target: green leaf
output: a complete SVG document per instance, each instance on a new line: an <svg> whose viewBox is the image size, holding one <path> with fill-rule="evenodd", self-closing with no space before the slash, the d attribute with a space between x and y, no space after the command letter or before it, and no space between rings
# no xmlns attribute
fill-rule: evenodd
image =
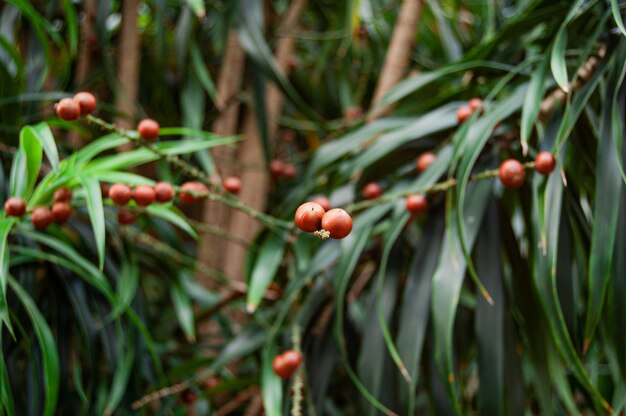
<svg viewBox="0 0 626 416"><path fill-rule="evenodd" d="M435 273L444 235L443 222L442 216L430 216L410 265L398 322L397 343L400 356L407 367L411 378L410 386L405 389L399 389L400 397L400 402L407 410L407 414L415 414L415 396L414 392L418 384L418 377L422 353L426 336L426 332L429 322L429 311L431 292L432 277Z"/></svg>
<svg viewBox="0 0 626 416"><path fill-rule="evenodd" d="M126 184L130 186L145 185L149 185L151 186L155 184L155 181L149 178L133 173L121 171L97 171L92 174L101 182L116 183L120 182Z"/></svg>
<svg viewBox="0 0 626 416"><path fill-rule="evenodd" d="M9 310L6 298L6 289L9 277L9 265L10 261L9 257L10 253L8 245L8 237L11 230L17 221L15 218L9 218L2 216L0 218L0 322L5 324L12 335L14 335L9 316ZM0 325L0 333L1 331L2 325Z"/></svg>
<svg viewBox="0 0 626 416"><path fill-rule="evenodd" d="M42 357L44 372L44 384L46 393L43 410L43 414L51 416L55 414L58 396L60 381L60 371L59 358L54 336L44 318L31 297L13 278L9 278L9 284L11 288L24 307L33 325L34 330L41 348Z"/></svg>
<svg viewBox="0 0 626 416"><path fill-rule="evenodd" d="M67 27L67 34L69 39L70 45L69 49L72 57L76 56L77 51L78 47L78 20L76 15L76 11L73 5L71 0L62 0L62 3L65 16L64 22Z"/></svg>
<svg viewBox="0 0 626 416"><path fill-rule="evenodd" d="M106 404L105 415L112 415L119 405L123 397L127 390L133 365L135 361L135 340L125 340L122 331L118 330L118 345L118 352L121 357L116 367L111 384L111 390Z"/></svg>
<svg viewBox="0 0 626 416"><path fill-rule="evenodd" d="M276 349L272 343L264 348L262 358L261 381L263 403L263 407L267 416L278 416L282 415L282 380L274 373L272 365L274 357L276 356Z"/></svg>
<svg viewBox="0 0 626 416"><path fill-rule="evenodd" d="M96 176L88 174L82 174L79 179L85 192L85 197L96 244L98 253L99 265L99 269L102 270L104 265L105 255L106 231L105 227L104 210L102 200L102 196L99 182Z"/></svg>
<svg viewBox="0 0 626 416"><path fill-rule="evenodd" d="M197 232L187 220L183 213L173 205L160 205L152 204L145 209L149 214L162 219L178 227L187 233L192 237L197 240L200 238Z"/></svg>
<svg viewBox="0 0 626 416"><path fill-rule="evenodd" d="M46 155L51 166L53 170L58 170L59 166L59 157L57 148L55 140L51 131L47 123L43 122L36 125L32 126L33 132L40 143L43 150Z"/></svg>
<svg viewBox="0 0 626 416"><path fill-rule="evenodd" d="M619 28L622 33L622 34L626 36L626 28L624 25L623 19L622 19L619 7L618 0L608 0L610 1L611 9L615 22Z"/></svg>
<svg viewBox="0 0 626 416"><path fill-rule="evenodd" d="M13 396L11 390L11 386L5 361L4 354L0 354L0 411L4 414L11 416L15 414L13 399ZM0 330L0 345L2 345L2 333Z"/></svg>
<svg viewBox="0 0 626 416"><path fill-rule="evenodd" d="M20 132L20 147L15 155L11 171L11 196L29 197L33 189L39 173L42 157L42 149L35 130L29 126L24 126Z"/></svg>
<svg viewBox="0 0 626 416"><path fill-rule="evenodd" d="M172 285L171 292L172 303L179 323L188 342L195 342L195 327L193 310L193 306L191 300L188 295L183 289L180 283L177 279Z"/></svg>
<svg viewBox="0 0 626 416"><path fill-rule="evenodd" d="M204 2L204 0L186 0L186 2L188 6L194 13L198 18L201 18L205 16L206 12Z"/></svg>
<svg viewBox="0 0 626 416"><path fill-rule="evenodd" d="M548 65L548 59L544 59L536 68L531 77L525 97L522 109L520 133L520 140L524 154L527 154L528 144L528 140L532 131L532 128L539 114L541 104L546 86L546 76Z"/></svg>
<svg viewBox="0 0 626 416"><path fill-rule="evenodd" d="M564 26L562 26L553 42L550 58L550 65L554 78L561 89L566 92L569 92L569 87L567 69L565 58L565 51L567 40L567 33Z"/></svg>
<svg viewBox="0 0 626 416"><path fill-rule="evenodd" d="M248 313L253 313L257 308L260 303L267 288L272 281L281 263L285 249L286 243L283 235L278 233L270 233L260 247L254 266L247 280L249 284L246 301L246 306Z"/></svg>
<svg viewBox="0 0 626 416"><path fill-rule="evenodd" d="M476 304L475 326L478 350L478 369L481 387L478 393L478 401L480 414L504 414L505 405L504 388L505 359L504 352L504 323L505 299L499 257L500 243L498 225L498 211L493 201L488 208L481 232L477 238L475 259L477 271L483 278L483 283L493 299L493 305L489 305L485 299L477 297Z"/></svg>
<svg viewBox="0 0 626 416"><path fill-rule="evenodd" d="M129 142L129 138L123 137L116 133L112 133L95 140L91 142L75 152L73 156L75 157L77 164L82 165L86 164L100 153L119 147ZM163 134L161 128L160 134Z"/></svg>
<svg viewBox="0 0 626 416"><path fill-rule="evenodd" d="M203 60L200 49L195 42L190 49L190 57L193 71L200 84L204 89L214 103L220 102L216 88L209 72Z"/></svg>
<svg viewBox="0 0 626 416"><path fill-rule="evenodd" d="M258 328L250 327L243 331L231 340L222 348L220 353L217 358L213 361L208 369L214 372L230 362L246 356L259 349L266 339L268 333Z"/></svg>
<svg viewBox="0 0 626 416"><path fill-rule="evenodd" d="M464 226L468 250L472 247L487 205L488 198L492 183L488 179L474 184L465 203L466 207L462 222L452 221L448 226L437 269L433 277L431 311L433 318L433 324L435 343L435 360L443 379L446 380L448 394L457 412L460 413L460 409L455 372L453 365L453 326L467 264L461 244L459 226Z"/></svg>
<svg viewBox="0 0 626 416"><path fill-rule="evenodd" d="M128 259L122 262L121 269L117 285L117 294L119 301L119 312L126 309L131 303L135 297L137 292L139 280L139 269L137 256L134 250L128 253Z"/></svg>

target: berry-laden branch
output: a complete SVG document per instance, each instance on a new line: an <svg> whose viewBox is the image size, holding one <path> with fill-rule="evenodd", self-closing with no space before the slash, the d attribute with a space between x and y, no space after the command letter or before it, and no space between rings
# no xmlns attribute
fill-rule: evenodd
<svg viewBox="0 0 626 416"><path fill-rule="evenodd" d="M166 154L155 146L147 141L142 139L142 134L138 137L129 134L128 131L94 116L90 114L86 116L88 122L98 126L105 131L116 133L132 142L144 147L151 151L160 158L171 164L190 176L201 181L215 190L220 189L211 179L209 175L175 155ZM193 196L207 199L221 203L230 207L241 211L272 229L282 228L288 230L293 229L293 224L256 210L233 197L227 197L208 190L204 192L186 192ZM158 125L157 128L156 126L158 136Z"/></svg>

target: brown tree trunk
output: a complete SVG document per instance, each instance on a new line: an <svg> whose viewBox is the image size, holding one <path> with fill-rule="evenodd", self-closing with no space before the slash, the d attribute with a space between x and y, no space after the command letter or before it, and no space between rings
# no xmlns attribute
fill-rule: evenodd
<svg viewBox="0 0 626 416"><path fill-rule="evenodd" d="M212 131L220 135L233 135L237 133L238 127L240 105L238 101L233 101L234 97L241 91L245 67L245 54L238 42L235 29L230 31L220 72L217 87L218 97L217 108L223 110L212 124ZM224 238L210 234L204 234L198 253L198 260L212 268L219 270L223 270L224 252ZM230 215L230 209L222 204L206 200L203 207L203 223L224 228L228 227ZM230 175L234 174L233 164L235 160L235 148L219 146L213 149L212 153L217 169L221 175ZM208 281L204 276L197 277L205 286L210 287L214 286L213 282Z"/></svg>
<svg viewBox="0 0 626 416"><path fill-rule="evenodd" d="M258 210L264 210L269 186L268 174L264 161L261 140L257 125L256 116L253 109L248 109L244 120L243 131L244 142L240 145L238 161L238 166L242 167L241 173L242 187L240 194L240 200ZM300 16L306 5L306 0L293 0L278 29L278 33L285 34L277 43L276 52L277 64L287 74L289 67L289 63L295 47L295 39L289 36L296 26ZM244 279L244 265L247 252L243 247L229 242L226 247L224 270L226 274L236 279ZM269 138L274 137L278 128L278 120L283 104L283 96L275 85L268 85L266 92ZM256 221L241 212L232 212L229 231L239 237L250 240L259 232L260 226Z"/></svg>
<svg viewBox="0 0 626 416"><path fill-rule="evenodd" d="M138 87L140 63L140 44L141 40L137 25L138 11L141 0L124 0L122 3L122 25L120 33L120 39L117 53L119 64L117 77L119 81L119 85L116 95L115 106L120 115L116 118L115 123L123 128L129 129L134 127L134 120L136 116L136 106L138 95ZM127 150L131 145L124 145L121 150Z"/></svg>
<svg viewBox="0 0 626 416"><path fill-rule="evenodd" d="M97 14L97 4L96 0L85 0L84 5L84 11L85 17L81 24L80 41L77 57L76 70L74 80L74 84L78 87L82 87L85 82L90 71L95 43L97 42L97 35L95 31L95 21ZM69 132L68 141L71 147L80 148L85 142L82 136L76 131Z"/></svg>
<svg viewBox="0 0 626 416"><path fill-rule="evenodd" d="M423 0L404 0L396 22L380 76L372 101L371 108L376 110L367 118L369 122L384 115L390 110L388 107L376 109L380 103L385 94L399 82L406 74L409 64L417 27L421 18L423 4Z"/></svg>

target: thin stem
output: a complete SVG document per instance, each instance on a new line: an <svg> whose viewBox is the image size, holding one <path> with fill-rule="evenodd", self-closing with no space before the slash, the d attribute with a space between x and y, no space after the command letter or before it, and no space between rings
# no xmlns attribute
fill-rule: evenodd
<svg viewBox="0 0 626 416"><path fill-rule="evenodd" d="M297 370L292 388L293 390L293 399L291 411L291 416L302 416L303 389L304 387L304 375L303 364ZM293 349L296 351L301 352L301 332L300 327L296 322L292 329L292 339Z"/></svg>
<svg viewBox="0 0 626 416"><path fill-rule="evenodd" d="M381 203L392 202L406 197L413 194L430 194L440 192L444 192L456 186L458 183L455 178L450 178L444 181L440 182L433 185L415 190L392 194L386 194L376 199L360 201L349 205L344 208L347 212L352 213L368 208ZM473 182L499 176L499 169L493 169L481 172L471 176L469 180ZM534 168L535 164L534 162L527 162L521 165L526 169L530 169Z"/></svg>

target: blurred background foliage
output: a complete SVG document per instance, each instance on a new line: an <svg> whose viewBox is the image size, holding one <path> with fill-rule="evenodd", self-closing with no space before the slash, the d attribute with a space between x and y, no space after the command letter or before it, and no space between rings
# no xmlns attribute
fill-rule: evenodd
<svg viewBox="0 0 626 416"><path fill-rule="evenodd" d="M624 138L626 45L622 0L344 0L185 0L61 0L43 1L5 0L0 6L0 200L14 194L19 183L30 207L49 202L56 186L71 186L76 192L75 217L67 224L42 232L2 216L0 403L3 414L348 414L619 414L626 402L626 207ZM134 226L122 227L115 222L116 208L99 200L98 182L153 183L156 179L181 183L191 177L162 158L121 145L128 141L88 123L60 121L54 114L53 103L82 89L98 96L98 116L130 129L146 115L161 122L163 145L214 181L233 173L244 179L240 198L194 207L150 207ZM328 195L333 206L349 208L355 227L347 239L322 241L294 230L290 222L297 205L317 195ZM517 191L505 190L497 179L470 180L475 173L495 168L507 157L529 162L541 149L555 153L559 167L547 178L528 170L526 183ZM288 348L301 348L305 364L293 379L283 382L271 371L272 357ZM429 195L430 213L417 219L405 212L403 194L423 191L454 177L456 186ZM459 126L455 111L473 97L483 98L485 110ZM292 180L271 179L267 167L274 158L297 166ZM379 200L358 205L364 183L381 183L385 193ZM419 175L414 160L427 149L437 153L436 163ZM391 71L385 65L404 54L408 58L386 89L379 86ZM398 50L390 48L399 30L409 34ZM42 165L25 157L44 153ZM254 208L253 218L240 212L242 206Z"/></svg>

